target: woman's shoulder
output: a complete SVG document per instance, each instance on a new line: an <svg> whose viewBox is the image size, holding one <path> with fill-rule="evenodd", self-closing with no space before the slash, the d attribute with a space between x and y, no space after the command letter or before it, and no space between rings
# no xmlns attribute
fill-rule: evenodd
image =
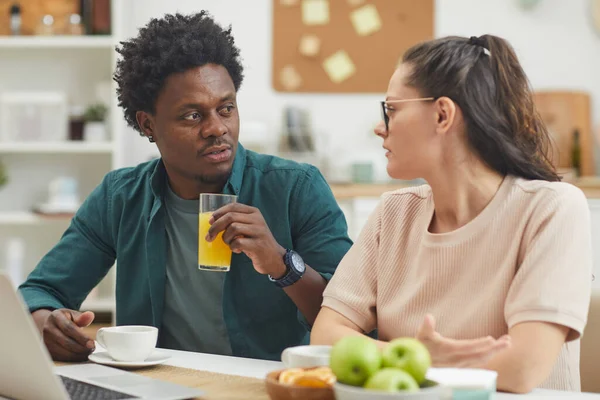
<svg viewBox="0 0 600 400"><path fill-rule="evenodd" d="M549 218L553 218L560 215L567 220L575 221L580 217L585 220L589 219L589 204L585 195L581 189L574 185L566 182L553 182L538 180L530 180L519 178L515 178L513 188L511 192L512 201L508 203L513 212L521 214L523 218L528 215L528 219L535 225L535 220L542 224Z"/></svg>
<svg viewBox="0 0 600 400"><path fill-rule="evenodd" d="M405 212L411 210L414 212L425 208L429 204L432 195L431 188L428 184L424 184L420 185L407 187L383 193L380 199L380 208L382 212L387 214L391 212L395 214L400 211Z"/></svg>
<svg viewBox="0 0 600 400"><path fill-rule="evenodd" d="M391 191L386 192L382 194L381 199L384 200L407 201L417 201L424 200L428 199L431 195L431 187L427 184L422 184L420 185L410 186Z"/></svg>
<svg viewBox="0 0 600 400"><path fill-rule="evenodd" d="M581 189L574 185L566 182L552 182L541 180L530 180L522 178L514 178L514 195L521 196L537 200L539 202L551 202L559 200L577 203L587 203L587 198Z"/></svg>

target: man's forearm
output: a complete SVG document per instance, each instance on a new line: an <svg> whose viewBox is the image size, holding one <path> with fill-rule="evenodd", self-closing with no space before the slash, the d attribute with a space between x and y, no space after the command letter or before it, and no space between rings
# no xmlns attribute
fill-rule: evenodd
<svg viewBox="0 0 600 400"><path fill-rule="evenodd" d="M303 276L299 281L292 285L284 288L285 293L291 298L311 326L314 322L320 309L323 297L323 292L328 282L316 271L306 264L306 270Z"/></svg>
<svg viewBox="0 0 600 400"><path fill-rule="evenodd" d="M305 272L301 279L293 284L283 289L292 300L310 325L312 326L320 310L323 298L323 293L327 284L327 280L307 264L305 264ZM268 264L271 268L269 274L276 279L280 279L284 277L287 272L287 268L284 262L284 256L286 251L283 247L279 246L279 255L274 257L278 261Z"/></svg>

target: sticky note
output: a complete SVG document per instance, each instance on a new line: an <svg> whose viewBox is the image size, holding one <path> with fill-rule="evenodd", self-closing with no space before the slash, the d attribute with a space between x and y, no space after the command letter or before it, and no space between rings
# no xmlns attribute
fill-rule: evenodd
<svg viewBox="0 0 600 400"><path fill-rule="evenodd" d="M328 0L303 0L302 7L302 13L303 23L306 25L326 25L329 21L329 4Z"/></svg>
<svg viewBox="0 0 600 400"><path fill-rule="evenodd" d="M351 7L355 7L360 5L364 3L366 1L364 0L347 0L347 2Z"/></svg>
<svg viewBox="0 0 600 400"><path fill-rule="evenodd" d="M279 78L281 83L285 90L292 91L296 90L300 87L302 83L302 79L300 75L296 69L293 65L287 65L280 70Z"/></svg>
<svg viewBox="0 0 600 400"><path fill-rule="evenodd" d="M349 56L345 50L339 50L324 61L323 66L325 70L332 82L336 83L340 83L352 76L355 73L356 69L354 64Z"/></svg>
<svg viewBox="0 0 600 400"><path fill-rule="evenodd" d="M315 35L303 35L300 40L299 51L303 56L310 57L316 57L320 50L320 46L321 42L319 38Z"/></svg>
<svg viewBox="0 0 600 400"><path fill-rule="evenodd" d="M381 29L382 23L377 9L374 5L370 4L361 7L350 13L350 17L353 25L356 31L359 36L366 36L376 32Z"/></svg>

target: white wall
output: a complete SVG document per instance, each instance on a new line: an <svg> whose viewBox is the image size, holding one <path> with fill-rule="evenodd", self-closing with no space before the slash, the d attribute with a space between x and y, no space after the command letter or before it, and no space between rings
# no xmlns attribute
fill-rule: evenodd
<svg viewBox="0 0 600 400"><path fill-rule="evenodd" d="M303 105L310 109L315 130L327 144L327 153L332 155L338 163L346 164L350 157L368 157L379 161L378 171L381 178L385 179L385 160L379 150L380 143L369 133L379 117L378 103L387 88L382 88L382 94L357 95L315 94L280 94L271 89L271 28L272 0L169 0L127 0L123 17L127 25L122 31L126 37L133 36L150 18L177 11L187 13L207 9L221 24L231 24L244 61L246 77L238 97L242 122L242 144L244 121L256 120L266 122L274 138L280 126L282 108L287 104ZM435 20L436 36L455 34L469 36L490 33L505 37L513 44L535 89L549 88L582 89L593 93L593 115L596 126L600 121L600 35L594 32L590 21L589 0L541 0L538 6L530 11L522 11L515 0L437 0ZM145 159L154 148L131 132L125 140L127 164L134 164ZM347 168L340 165L331 179L346 177Z"/></svg>

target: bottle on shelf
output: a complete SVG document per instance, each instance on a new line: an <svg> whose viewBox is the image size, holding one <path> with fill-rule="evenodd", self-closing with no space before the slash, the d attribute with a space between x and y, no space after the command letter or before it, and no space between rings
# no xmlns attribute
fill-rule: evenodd
<svg viewBox="0 0 600 400"><path fill-rule="evenodd" d="M93 34L98 35L109 35L111 32L111 23L110 4L110 0L94 0L92 4L92 22Z"/></svg>
<svg viewBox="0 0 600 400"><path fill-rule="evenodd" d="M18 3L14 3L10 9L10 24L11 34L16 36L21 34L22 19L21 18L21 8Z"/></svg>
<svg viewBox="0 0 600 400"><path fill-rule="evenodd" d="M573 133L571 152L571 162L573 170L575 171L576 177L581 177L581 149L579 129L575 129Z"/></svg>
<svg viewBox="0 0 600 400"><path fill-rule="evenodd" d="M88 35L111 35L111 0L80 0L80 13L85 30Z"/></svg>
<svg viewBox="0 0 600 400"><path fill-rule="evenodd" d="M79 141L83 140L84 120L85 106L72 106L69 110L69 140L75 141Z"/></svg>

